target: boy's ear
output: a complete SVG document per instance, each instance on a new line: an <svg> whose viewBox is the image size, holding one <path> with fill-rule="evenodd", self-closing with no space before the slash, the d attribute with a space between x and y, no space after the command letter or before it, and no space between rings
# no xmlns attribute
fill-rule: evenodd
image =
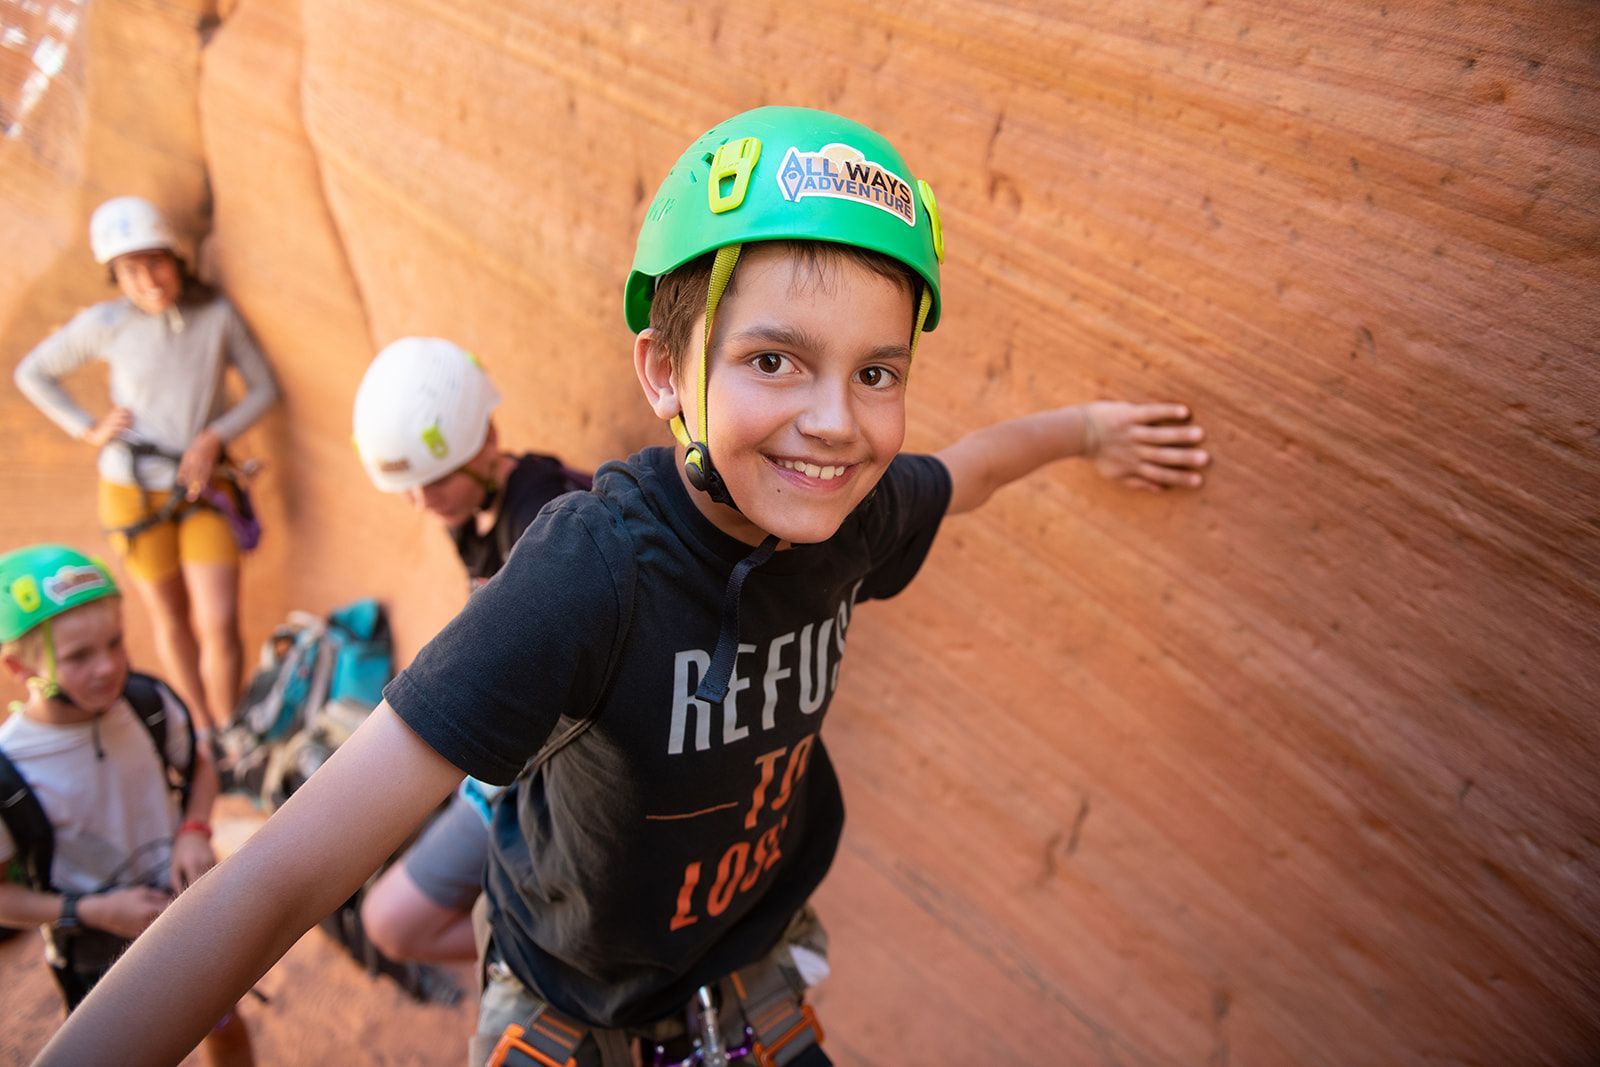
<svg viewBox="0 0 1600 1067"><path fill-rule="evenodd" d="M24 684L37 673L32 668L15 655L9 653L0 658L0 663L3 663L5 669L19 684Z"/></svg>
<svg viewBox="0 0 1600 1067"><path fill-rule="evenodd" d="M655 330L647 328L636 335L634 351L635 370L646 398L658 418L667 421L682 412L682 402L678 392L668 351L656 338Z"/></svg>

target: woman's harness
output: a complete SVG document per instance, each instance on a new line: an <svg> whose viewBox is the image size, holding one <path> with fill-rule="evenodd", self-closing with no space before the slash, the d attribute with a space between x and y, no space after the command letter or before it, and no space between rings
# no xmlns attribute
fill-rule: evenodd
<svg viewBox="0 0 1600 1067"><path fill-rule="evenodd" d="M261 537L261 526L243 480L255 471L254 461L236 467L223 452L215 467L214 474L229 483L230 492L208 485L201 489L196 500L189 500L184 487L175 482L167 499L149 514L128 525L104 528L105 534L123 537L129 547L138 535L170 521L181 521L185 514L199 508L219 512L225 520L241 551L250 551L258 545ZM153 444L118 438L115 443L128 450L132 475L136 487L148 499L151 493L139 473L139 461L146 456L156 456L176 463L181 461L181 456Z"/></svg>

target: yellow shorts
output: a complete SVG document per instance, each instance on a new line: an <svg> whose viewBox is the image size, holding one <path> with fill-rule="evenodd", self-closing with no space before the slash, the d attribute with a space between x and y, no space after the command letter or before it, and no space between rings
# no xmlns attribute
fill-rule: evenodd
<svg viewBox="0 0 1600 1067"><path fill-rule="evenodd" d="M145 581L157 581L178 573L181 563L238 564L241 552L225 518L214 509L185 502L170 519L148 527L131 538L114 532L110 536L114 550L122 556L132 577ZM169 498L168 490L149 491L102 480L99 485L99 516L102 527L108 530L130 526L157 512ZM232 490L224 482L212 481L212 487L228 492Z"/></svg>

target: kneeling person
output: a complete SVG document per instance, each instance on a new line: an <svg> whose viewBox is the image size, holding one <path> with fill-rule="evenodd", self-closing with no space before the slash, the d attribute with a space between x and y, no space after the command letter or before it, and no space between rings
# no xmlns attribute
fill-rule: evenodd
<svg viewBox="0 0 1600 1067"><path fill-rule="evenodd" d="M353 415L355 444L371 481L382 491L402 494L445 526L467 571L470 593L498 573L518 539L546 504L570 490L588 490L591 478L550 455L502 452L492 415L501 398L478 361L462 347L441 338L405 337L378 353L358 388ZM480 892L487 855L487 804L498 790L470 778L412 848L367 891L362 904L362 924L372 942L393 959L438 962L476 958L469 913Z"/></svg>

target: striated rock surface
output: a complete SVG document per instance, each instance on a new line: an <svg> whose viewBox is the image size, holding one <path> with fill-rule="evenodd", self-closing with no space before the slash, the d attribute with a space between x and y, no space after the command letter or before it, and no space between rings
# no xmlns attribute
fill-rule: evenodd
<svg viewBox="0 0 1600 1067"><path fill-rule="evenodd" d="M0 232L10 283L0 297L0 353L11 364L46 330L106 291L81 237L92 204L111 193L142 192L211 234L208 260L260 336L284 382L288 402L244 444L271 464L261 489L271 529L245 589L251 644L291 605L322 611L357 594L385 595L407 655L457 608L464 594L446 541L400 501L371 492L347 443L350 397L371 352L407 332L450 335L482 356L504 393L501 439L592 464L666 438L636 395L618 300L637 225L653 187L686 140L728 112L770 101L828 106L884 128L938 192L949 234L946 323L927 343L910 397L911 446L931 449L988 420L1102 395L1188 400L1211 431L1217 469L1199 496L1136 497L1067 464L1004 492L980 514L950 521L924 575L898 603L864 609L828 734L850 800L850 831L820 902L834 936L834 973L818 1000L841 1063L1275 1064L1582 1063L1600 1057L1600 728L1600 429L1600 108L1600 62L1589 4L1410 1L1354 8L1236 2L918 6L450 4L433 0L146 5L95 0L72 43L77 61L35 105L28 134L0 143ZM8 389L0 405L12 441L0 525L6 544L48 536L95 544L91 460Z"/></svg>

